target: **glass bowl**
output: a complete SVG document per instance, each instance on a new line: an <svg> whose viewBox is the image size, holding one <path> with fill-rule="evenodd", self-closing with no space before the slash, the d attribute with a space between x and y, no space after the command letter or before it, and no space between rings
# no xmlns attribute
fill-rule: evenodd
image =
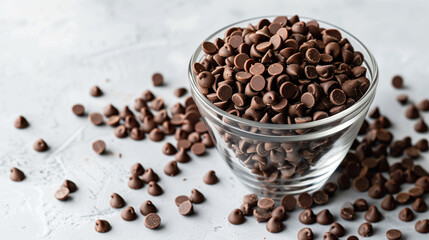
<svg viewBox="0 0 429 240"><path fill-rule="evenodd" d="M362 65L367 68L366 76L370 82L370 86L364 95L354 104L345 110L327 118L311 122L295 124L282 124L262 123L235 116L217 107L206 98L200 91L197 84L197 78L192 69L193 64L202 60L205 54L200 45L191 58L188 72L192 96L211 135L222 158L243 184L259 195L272 197L278 199L286 194L298 194L304 192L313 192L322 187L344 158L356 137L374 98L378 81L378 69L375 59L369 51L359 40L349 33L338 27L323 21L316 20L321 28L334 28L340 31L343 38L347 38L355 51L360 51L364 57ZM231 24L217 31L204 40L212 42L218 37L223 38L225 31L231 27L246 27L248 23L256 24L260 20L265 18L271 20L277 16L267 16L249 19ZM315 20L305 17L300 17L301 21Z"/></svg>

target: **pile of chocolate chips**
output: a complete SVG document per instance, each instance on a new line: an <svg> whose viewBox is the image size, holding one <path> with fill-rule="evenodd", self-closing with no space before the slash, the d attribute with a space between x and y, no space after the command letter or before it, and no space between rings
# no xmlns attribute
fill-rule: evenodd
<svg viewBox="0 0 429 240"><path fill-rule="evenodd" d="M429 172L416 162L421 158L421 152L429 151L429 144L427 139L423 138L414 143L410 136L400 140L394 139L393 133L388 130L392 124L388 118L382 115L377 106L370 111L368 115L372 122L365 120L350 150L340 165L341 173L338 177L337 183L331 182L327 183L322 190L318 190L311 195L307 193L299 194L296 199L293 195L284 195L277 207L272 199L263 198L258 201L257 195L253 194L246 195L240 208L232 211L228 218L232 224L240 224L245 222L245 216L254 216L258 222L266 222L266 229L273 233L282 231L287 212L295 211L296 204L303 209L298 220L303 224L307 225L317 223L324 225L332 224L328 232L324 233L324 239L337 239L345 235L345 229L338 223L333 223L333 217L327 208L314 215L311 206L326 204L338 189L345 190L352 187L359 192L366 192L370 198L381 199L380 206L386 213L400 207L402 208L398 217L402 222L409 222L415 219L415 212L427 212L428 206L423 197L429 193ZM383 215L375 205L369 206L365 198L359 198L353 202L347 202L342 205L339 215L342 219L349 221L357 220L356 212L365 211L364 217L366 221L358 227L357 232L363 237L370 237L373 233L372 223L383 220ZM421 219L415 225L416 231L420 233L429 233L429 219ZM298 240L311 239L315 238L310 228L303 228L298 233ZM400 239L402 235L401 230L391 229L386 232L387 239ZM403 158L390 165L388 161L388 157ZM423 99L418 106L421 111L428 111L422 107L428 99ZM406 184L415 184L406 191L401 188ZM352 235L345 238L349 240L357 240L356 236ZM393 82L398 81L396 75Z"/></svg>
<svg viewBox="0 0 429 240"><path fill-rule="evenodd" d="M283 16L277 17L271 22L266 19L260 20L256 26L249 24L246 28L234 27L227 30L223 39L217 38L214 43L204 42L201 47L206 54L202 61L193 65L194 73L198 75L197 82L200 90L213 104L229 113L243 118L266 123L290 124L308 122L328 117L344 110L352 105L362 97L370 86L370 82L365 76L367 69L362 66L363 60L362 53L355 51L347 39L342 37L341 33L337 30L320 28L317 21L302 22L297 15L289 18Z"/></svg>

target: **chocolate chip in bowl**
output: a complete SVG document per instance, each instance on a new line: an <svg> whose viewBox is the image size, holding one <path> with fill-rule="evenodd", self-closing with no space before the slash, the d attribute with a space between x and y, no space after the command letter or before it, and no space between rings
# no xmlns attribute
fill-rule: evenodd
<svg viewBox="0 0 429 240"><path fill-rule="evenodd" d="M204 41L191 58L189 69L189 76L192 96L223 158L240 180L254 192L279 199L285 194L293 194L317 190L323 185L344 157L357 134L373 99L378 80L378 72L376 62L365 46L353 36L345 31L325 22L293 16L292 21L286 17L256 18L236 23L220 30Z"/></svg>

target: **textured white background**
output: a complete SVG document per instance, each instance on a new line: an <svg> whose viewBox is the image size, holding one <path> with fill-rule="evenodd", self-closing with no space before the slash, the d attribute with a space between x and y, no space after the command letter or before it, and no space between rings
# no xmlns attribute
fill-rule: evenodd
<svg viewBox="0 0 429 240"><path fill-rule="evenodd" d="M153 90L156 94L163 95L170 104L176 100L172 95L173 88L187 85L187 64L192 52L203 39L214 31L232 22L255 16L277 14L298 14L328 21L343 27L362 40L376 56L380 70L380 82L375 104L382 105L381 111L397 123L393 129L398 137L405 137L414 127L403 115L404 108L395 101L395 97L402 92L409 93L412 100L416 101L429 96L429 55L427 26L429 1L343 1L234 1L215 0L172 1L110 0L44 1L0 1L0 239L265 239L295 239L297 231L304 226L296 222L298 210L290 216L282 233L270 234L252 218L240 226L232 226L225 220L230 211L240 205L243 194L247 193L221 161L214 149L204 158L193 158L192 162L180 166L182 173L174 178L164 176L162 169L166 162L172 159L161 154L162 144L148 141L117 140L109 127L94 127L84 118L78 118L72 114L70 108L75 103L84 103L89 112L100 111L109 101L118 106L132 103L134 98L151 85L150 76L155 71L162 71L168 86ZM108 207L111 192L119 192L136 210L144 200L151 199L158 208L163 222L161 229L154 231L144 227L142 215L135 222L125 222L120 217L120 211ZM166 192L161 197L150 197L145 190L130 190L127 186L128 168L135 162L154 168L162 178L160 184ZM191 188L197 188L207 196L207 202L195 206L196 215L185 218L178 214L172 199L179 194L189 194ZM429 236L415 235L413 223L401 223L395 213L385 214L385 220L375 225L375 239L381 239L388 228L396 227L402 230L407 239L423 239ZM360 196L353 189L337 195L328 207L346 227L349 234L356 234L357 223L364 221L362 213L356 222L345 222L338 217L339 203ZM65 178L74 180L79 188L70 201L61 202L54 199L53 194ZM89 147L95 139L105 139L111 155L98 157ZM98 217L109 220L113 228L108 234L100 234L94 231L94 222ZM394 90L390 85L390 76L401 72L406 80L407 90ZM202 176L208 169L215 169L221 180L216 186L202 184ZM22 183L10 182L8 170L13 166L21 168L28 178ZM49 152L40 154L32 151L32 143L42 136L52 148ZM26 115L32 126L25 130L17 130L11 125L18 114ZM106 94L100 98L90 98L88 88L97 83ZM313 229L319 240L328 226L313 225ZM429 168L428 154L418 161ZM424 135L412 132L414 141Z"/></svg>

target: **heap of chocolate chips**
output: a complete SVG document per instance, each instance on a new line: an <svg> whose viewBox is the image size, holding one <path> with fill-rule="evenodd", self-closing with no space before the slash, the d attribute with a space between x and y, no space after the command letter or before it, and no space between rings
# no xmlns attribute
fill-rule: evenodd
<svg viewBox="0 0 429 240"><path fill-rule="evenodd" d="M194 73L198 75L197 80L200 91L215 105L231 114L256 121L283 124L301 123L318 120L333 115L346 109L360 99L370 86L369 80L365 77L366 68L362 66L363 56L360 52L355 51L347 39L342 37L338 30L320 28L316 21L302 22L297 15L289 18L283 16L275 18L272 23L266 19L260 20L256 26L249 24L246 28L234 27L227 30L223 39L217 38L214 43L208 42L202 43L202 48L206 55L200 63L195 63L193 67Z"/></svg>

